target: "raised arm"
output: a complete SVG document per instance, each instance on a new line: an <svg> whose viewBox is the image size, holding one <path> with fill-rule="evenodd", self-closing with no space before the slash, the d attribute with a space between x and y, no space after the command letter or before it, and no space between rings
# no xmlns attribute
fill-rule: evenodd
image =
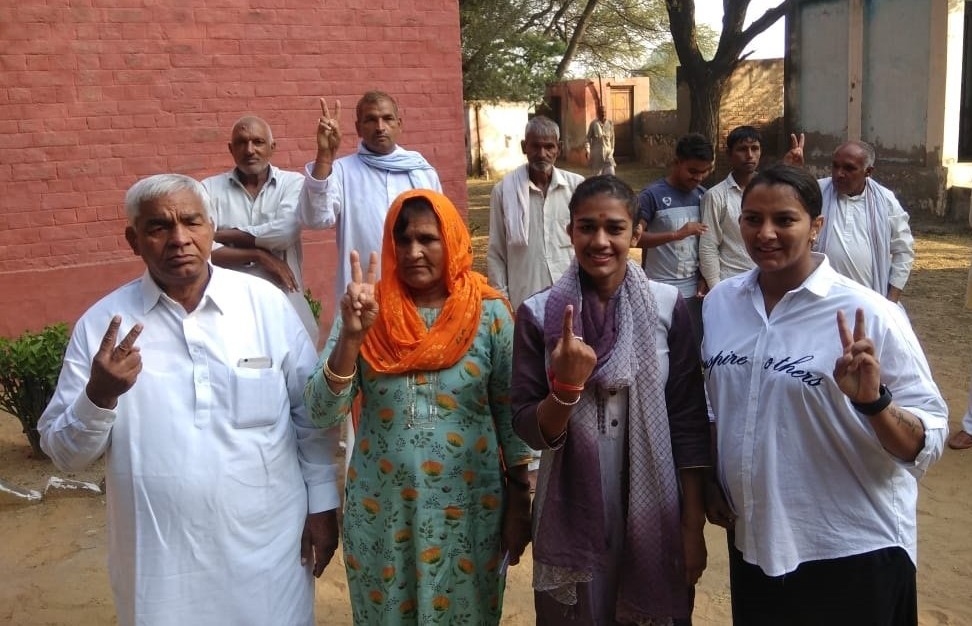
<svg viewBox="0 0 972 626"><path fill-rule="evenodd" d="M335 111L333 117L325 99L321 97L320 102L322 115L318 120L316 135L317 153L314 160L305 165L305 178L299 199L297 213L301 225L313 229L333 228L343 209L344 193L340 176L331 176L335 168L334 164L341 140L341 135L339 125L340 101L335 101Z"/></svg>
<svg viewBox="0 0 972 626"><path fill-rule="evenodd" d="M339 121L341 106L340 100L335 100L335 109L332 117L325 98L321 97L320 102L322 114L318 121L317 134L317 153L312 171L312 176L317 179L322 180L328 177L341 142L341 135Z"/></svg>
<svg viewBox="0 0 972 626"><path fill-rule="evenodd" d="M67 471L83 469L100 457L107 447L112 427L117 416L115 412L119 398L134 385L142 366L140 351L135 342L142 330L141 324L135 324L120 342L116 343L122 319L117 315L112 318L92 358L90 348L96 340L88 335L89 320L82 318L75 330L68 347L55 393L37 425L41 435L41 446L59 468Z"/></svg>
<svg viewBox="0 0 972 626"><path fill-rule="evenodd" d="M837 328L843 351L835 364L833 374L834 380L858 412L866 418L884 448L892 455L906 462L914 461L925 445L925 426L914 414L895 404L891 391L881 384L881 366L875 355L874 343L867 335L863 308L856 310L853 334L849 328L842 310L837 312Z"/></svg>
<svg viewBox="0 0 972 626"><path fill-rule="evenodd" d="M352 279L340 303L340 324L335 324L328 346L322 354L315 369L306 382L304 394L312 420L320 426L333 426L336 422L332 419L336 411L327 410L352 388L358 377L358 359L366 334L377 318L379 308L374 296L378 261L377 251L370 254L368 273L364 277L357 250L350 253Z"/></svg>

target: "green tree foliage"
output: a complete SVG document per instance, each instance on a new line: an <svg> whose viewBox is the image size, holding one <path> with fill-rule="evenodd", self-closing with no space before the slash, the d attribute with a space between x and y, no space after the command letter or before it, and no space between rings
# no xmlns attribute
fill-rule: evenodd
<svg viewBox="0 0 972 626"><path fill-rule="evenodd" d="M53 395L61 369L69 337L67 325L61 323L47 327L38 333L25 333L15 340L0 337L0 408L18 418L29 441L35 458L46 458L41 448L37 424L43 412Z"/></svg>
<svg viewBox="0 0 972 626"><path fill-rule="evenodd" d="M677 95L676 74L679 63L678 56L673 42L669 39L656 46L649 54L647 62L638 72L650 78L650 102L652 110L668 110L675 109L677 105ZM718 44L719 34L713 29L706 25L700 25L697 32L698 44L703 56L708 59L714 55Z"/></svg>
<svg viewBox="0 0 972 626"><path fill-rule="evenodd" d="M676 61L689 88L691 100L690 128L713 138L717 137L719 105L726 82L744 57L744 51L751 41L782 17L794 0L782 0L743 29L750 0L723 0L724 13L722 31L717 37L712 29L695 23L695 0L459 0L462 34L464 89L465 99L538 102L547 83L569 76L571 67L579 67L584 74L628 75L642 67L649 76L662 78L662 87L671 82ZM674 106L674 89L669 87L671 95L659 94ZM655 50L646 65L647 50Z"/></svg>
<svg viewBox="0 0 972 626"><path fill-rule="evenodd" d="M555 80L555 71L566 47L564 42L544 32L541 19L530 10L533 3L519 0L460 0L460 13L464 99L470 100L499 100L535 102L541 99L546 83Z"/></svg>
<svg viewBox="0 0 972 626"><path fill-rule="evenodd" d="M320 315L322 311L322 302L314 297L310 289L306 288L303 295L308 305L315 320L319 324L320 322Z"/></svg>
<svg viewBox="0 0 972 626"><path fill-rule="evenodd" d="M670 37L664 5L658 0L647 2L643 0L460 0L463 58L464 98L470 99L538 102L547 83L566 77L571 67L582 67L585 74L597 73L627 75L644 63L645 50Z"/></svg>

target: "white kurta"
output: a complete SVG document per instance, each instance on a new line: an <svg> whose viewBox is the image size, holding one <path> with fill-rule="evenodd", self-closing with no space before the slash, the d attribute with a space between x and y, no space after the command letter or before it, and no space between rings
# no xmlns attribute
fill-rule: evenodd
<svg viewBox="0 0 972 626"><path fill-rule="evenodd" d="M768 316L758 282L759 269L723 281L703 299L706 331L702 349L708 398L717 424L718 477L736 514L735 543L746 561L759 566L768 577L792 572L803 562L851 556L893 546L904 548L917 565L917 516L918 480L942 454L949 411L933 379L919 342L903 312L884 297L833 271L823 254L815 253L816 270L798 287L784 295ZM852 328L857 307L864 310L868 336L873 340L882 381L892 393L895 404L917 416L926 429L924 446L913 463L900 461L883 448L867 418L855 410L833 379L834 363L843 352L836 324L836 311L842 311Z"/></svg>
<svg viewBox="0 0 972 626"><path fill-rule="evenodd" d="M903 290L910 275L915 256L913 238L909 224L909 215L903 208L892 191L868 178L867 189L873 191L873 199L878 205L870 208L867 192L856 196L836 195L831 177L818 180L823 195L826 236L818 238L815 249L826 254L832 267L839 273L886 296L889 285ZM869 221L872 210L880 221L877 229L887 237L887 242L876 242ZM878 264L887 274L875 277L874 256L881 249L889 256Z"/></svg>
<svg viewBox="0 0 972 626"><path fill-rule="evenodd" d="M295 292L286 292L316 347L318 337L318 325L303 294L301 233L297 213L297 207L304 178L301 174L270 166L270 173L267 182L254 199L235 176L235 169L208 178L202 181L212 200L214 222L217 229L238 229L251 235L256 239L256 246L272 253L287 264L295 279L299 289ZM271 281L269 274L260 266L238 269Z"/></svg>
<svg viewBox="0 0 972 626"><path fill-rule="evenodd" d="M363 268L367 269L370 252L376 252L380 255L384 222L390 205L399 194L412 188L425 188L443 191L436 170L414 170L410 172L393 172L369 167L356 153L335 160L330 175L324 180L316 179L311 175L314 163L307 163L304 186L299 205L299 215L302 225L316 229L337 227L337 245L339 257L335 285L335 303L339 302L351 277L348 254L353 250L359 251ZM420 185L413 185L410 176L420 180Z"/></svg>
<svg viewBox="0 0 972 626"><path fill-rule="evenodd" d="M550 286L564 274L573 258L573 247L565 228L570 220L569 205L571 196L584 177L565 170L555 169L546 195L526 176L522 177L527 188L522 196L528 198L529 207L519 207L520 198L504 194L504 178L493 187L490 200L490 224L487 257L488 282L506 295L515 309L530 296ZM529 211L528 245L517 245L512 242L506 224L510 203L520 210ZM515 171L505 176L515 177ZM524 165L517 169L529 167Z"/></svg>
<svg viewBox="0 0 972 626"><path fill-rule="evenodd" d="M43 447L60 469L80 469L105 453L109 528L109 570L120 624L179 626L313 624L313 579L309 567L300 566L300 540L306 514L338 507L335 459L337 432L315 429L306 418L302 391L316 360L315 350L287 299L271 283L240 273L213 267L211 279L198 309L189 314L161 292L148 274L114 291L89 309L75 326L55 395L39 423ZM95 407L84 393L92 361L113 314L122 316L121 338L138 321L145 326L135 345L140 346L143 368L134 386L119 398L115 411Z"/></svg>

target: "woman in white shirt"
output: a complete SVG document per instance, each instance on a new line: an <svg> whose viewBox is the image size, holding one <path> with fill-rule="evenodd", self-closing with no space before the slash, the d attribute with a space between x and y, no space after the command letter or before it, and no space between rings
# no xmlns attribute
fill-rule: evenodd
<svg viewBox="0 0 972 626"><path fill-rule="evenodd" d="M908 321L897 306L872 291L834 272L825 256L810 250L823 225L821 192L815 180L803 170L780 165L761 172L748 185L742 198L741 234L757 268L720 283L704 300L703 360L708 395L717 432L717 474L721 488L710 489L709 519L730 529L730 577L735 624L917 624L915 571L917 480L940 457L947 429L947 409Z"/></svg>

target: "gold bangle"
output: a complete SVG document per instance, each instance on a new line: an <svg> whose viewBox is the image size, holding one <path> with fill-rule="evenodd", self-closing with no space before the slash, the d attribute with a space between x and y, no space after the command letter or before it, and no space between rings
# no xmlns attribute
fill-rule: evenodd
<svg viewBox="0 0 972 626"><path fill-rule="evenodd" d="M329 366L327 358L323 365L323 374L326 379L337 384L350 384L357 374L357 363L355 363L351 374L345 376L345 375L336 374Z"/></svg>

